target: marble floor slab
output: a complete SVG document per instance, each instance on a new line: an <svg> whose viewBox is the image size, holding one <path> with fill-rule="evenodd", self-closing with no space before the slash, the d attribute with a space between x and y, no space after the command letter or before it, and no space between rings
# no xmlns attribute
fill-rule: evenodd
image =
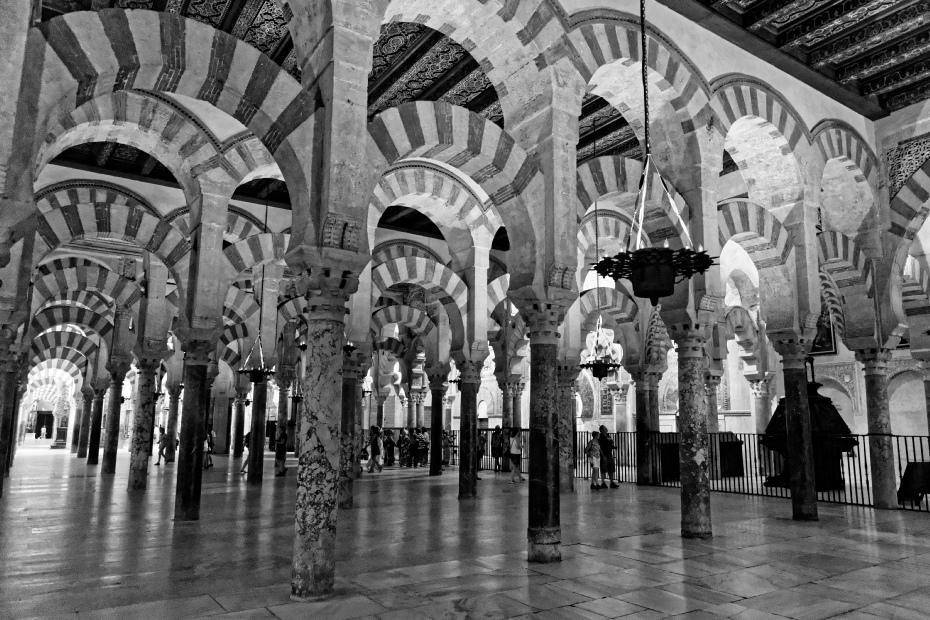
<svg viewBox="0 0 930 620"><path fill-rule="evenodd" d="M639 488L634 485L593 493L583 486L562 497L563 563L542 565L526 562L527 485L510 485L507 475L484 471L476 499L457 500L457 471L432 479L425 470L386 470L381 474L366 474L356 484L355 508L339 512L336 594L319 602L292 602L289 593L296 485L294 462L286 477L274 478L270 454L261 488L248 487L236 461L216 455L214 468L204 473L200 521L173 521L175 465L152 467L147 492L127 492L128 453L119 453L116 474L108 476L63 451L21 448L0 502L0 618L110 618L119 619L244 618L381 619L486 618L594 619L605 618L930 618L930 515L821 504L821 522L793 523L788 500L712 494L713 539L685 540L679 537L678 489Z"/></svg>

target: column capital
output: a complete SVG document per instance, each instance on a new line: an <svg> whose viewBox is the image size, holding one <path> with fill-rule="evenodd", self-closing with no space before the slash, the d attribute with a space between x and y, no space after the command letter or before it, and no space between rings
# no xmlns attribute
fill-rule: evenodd
<svg viewBox="0 0 930 620"><path fill-rule="evenodd" d="M348 312L346 304L352 294L357 291L359 284L358 275L353 271L335 265L331 266L315 266L296 279L295 285L298 292L307 299L307 307L306 311L308 320L323 320L343 323Z"/></svg>
<svg viewBox="0 0 930 620"><path fill-rule="evenodd" d="M768 397L769 393L770 383L774 375L773 373L763 373L762 375L751 377L746 377L750 385L751 393L755 398L763 398Z"/></svg>
<svg viewBox="0 0 930 620"><path fill-rule="evenodd" d="M459 380L460 384L479 384L481 379L480 374L484 363L470 360L463 360L457 363L457 367L460 373Z"/></svg>
<svg viewBox="0 0 930 620"><path fill-rule="evenodd" d="M887 375L889 372L889 363L891 359L892 351L882 348L868 348L855 350L855 356L857 360L864 365L864 371L866 375Z"/></svg>
<svg viewBox="0 0 930 620"><path fill-rule="evenodd" d="M703 359L707 358L705 346L711 326L694 323L674 323L667 326L667 330L670 337L677 345L677 351L679 358L699 358Z"/></svg>
<svg viewBox="0 0 930 620"><path fill-rule="evenodd" d="M790 331L769 334L769 338L773 348L781 357L784 369L803 370L805 367L806 361L814 341L805 334L800 334Z"/></svg>
<svg viewBox="0 0 930 620"><path fill-rule="evenodd" d="M276 371L275 378L275 382L280 390L288 390L295 378L295 370L293 366L279 365Z"/></svg>
<svg viewBox="0 0 930 620"><path fill-rule="evenodd" d="M215 353L217 342L210 340L191 339L193 340L182 341L181 347L184 352L184 363L189 365L206 366L210 363L210 356Z"/></svg>
<svg viewBox="0 0 930 620"><path fill-rule="evenodd" d="M166 386L166 390L168 394L171 399L175 399L179 398L183 387L181 384L170 384Z"/></svg>
<svg viewBox="0 0 930 620"><path fill-rule="evenodd" d="M524 301L519 307L527 328L527 336L532 344L558 344L560 336L559 329L564 319L568 306L562 299L549 301L544 300L530 301Z"/></svg>

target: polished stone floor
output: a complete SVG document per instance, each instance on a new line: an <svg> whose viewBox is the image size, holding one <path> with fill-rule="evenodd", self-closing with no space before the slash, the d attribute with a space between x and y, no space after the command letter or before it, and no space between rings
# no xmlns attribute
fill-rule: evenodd
<svg viewBox="0 0 930 620"><path fill-rule="evenodd" d="M423 469L366 474L357 487L357 508L340 513L337 593L330 601L294 604L288 597L293 534L294 468L283 478L272 478L272 460L266 460L264 487L250 489L238 472L238 463L216 457L216 467L205 473L201 521L173 522L174 466L153 468L148 492L130 495L126 490L127 454L121 454L116 477L106 477L63 451L21 448L0 506L0 618L62 617L135 619L219 617L240 618L555 618L776 618L927 618L930 613L930 515L822 504L819 523L792 523L787 500L718 494L713 495L715 535L711 541L683 541L678 535L678 489L623 487L592 493L586 486L562 499L563 563L535 566L524 562L527 485L510 485L505 475L483 471L477 500L458 502L455 470L432 480Z"/></svg>

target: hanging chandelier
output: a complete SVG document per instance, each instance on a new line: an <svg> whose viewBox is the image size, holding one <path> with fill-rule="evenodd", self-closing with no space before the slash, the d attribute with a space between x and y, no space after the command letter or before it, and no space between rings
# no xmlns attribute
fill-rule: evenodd
<svg viewBox="0 0 930 620"><path fill-rule="evenodd" d="M238 371L241 374L249 376L252 382L258 382L273 374L274 370L266 366L263 354L262 336L265 278L265 265L262 264L262 277L259 301L258 334L253 342L250 350ZM268 206L266 202L264 227L267 231ZM278 314L276 309L275 316L275 335L277 332L277 322Z"/></svg>
<svg viewBox="0 0 930 620"><path fill-rule="evenodd" d="M697 250L693 249L690 237L676 205L672 199L666 182L652 160L650 136L649 89L648 81L645 0L640 1L641 53L641 66L644 101L644 163L634 215L626 250L611 257L599 258L593 266L598 274L615 280L628 279L632 285L633 293L636 297L649 299L652 305L657 305L659 298L672 295L676 284L707 271L715 262L699 245ZM662 247L643 247L643 224L646 200L650 192L650 183L653 172L660 183L663 196L680 222L685 246L679 249L670 248L667 239Z"/></svg>

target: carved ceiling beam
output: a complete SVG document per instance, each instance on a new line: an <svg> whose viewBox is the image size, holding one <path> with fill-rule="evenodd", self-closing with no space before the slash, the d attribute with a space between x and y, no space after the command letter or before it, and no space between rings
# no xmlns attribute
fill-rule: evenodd
<svg viewBox="0 0 930 620"><path fill-rule="evenodd" d="M424 55L437 43L441 40L443 35L437 31L427 30L421 36L408 46L399 58L394 59L390 68L385 71L369 84L369 103L375 102L382 95L399 79Z"/></svg>

